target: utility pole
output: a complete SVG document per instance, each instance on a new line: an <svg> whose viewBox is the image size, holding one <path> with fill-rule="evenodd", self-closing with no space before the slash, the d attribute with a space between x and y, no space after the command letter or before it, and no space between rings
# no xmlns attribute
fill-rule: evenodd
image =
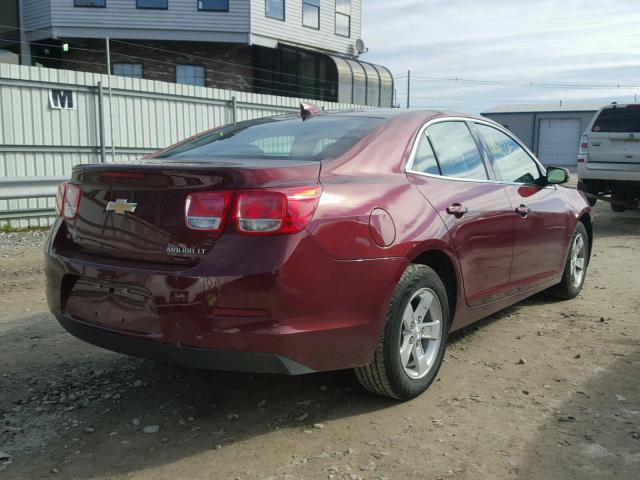
<svg viewBox="0 0 640 480"><path fill-rule="evenodd" d="M98 93L98 106L99 130L100 152L100 163L106 163L106 155L105 136L104 113L104 103L103 86L101 81L97 81Z"/></svg>
<svg viewBox="0 0 640 480"><path fill-rule="evenodd" d="M116 163L115 162L115 145L113 131L113 106L112 99L111 76L111 66L110 43L110 38L106 36L106 44L107 66L108 83L109 101L109 112L110 130L111 150L112 162Z"/></svg>
<svg viewBox="0 0 640 480"><path fill-rule="evenodd" d="M23 1L20 0L18 4L19 29L20 43L20 53L19 60L21 65L25 65L32 66L31 46L26 36L26 32L23 21L24 15Z"/></svg>
<svg viewBox="0 0 640 480"><path fill-rule="evenodd" d="M410 107L410 98L411 78L411 70L408 70L407 83L407 109L411 108Z"/></svg>

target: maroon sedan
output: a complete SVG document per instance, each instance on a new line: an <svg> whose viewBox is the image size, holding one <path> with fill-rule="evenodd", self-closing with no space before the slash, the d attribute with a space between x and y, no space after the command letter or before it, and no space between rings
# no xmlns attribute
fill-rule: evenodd
<svg viewBox="0 0 640 480"><path fill-rule="evenodd" d="M179 364L222 370L296 374L353 368L362 385L373 392L400 399L413 398L432 383L443 359L447 334L545 289L563 300L575 297L583 286L592 244L592 219L589 204L578 191L557 186L568 181L566 169L543 167L518 139L499 125L485 119L433 111L372 110L323 113L304 107L301 114L237 123L200 134L135 164L77 165L69 183L62 184L58 196L59 215L46 246L47 295L50 308L64 328L81 339L117 352Z"/></svg>

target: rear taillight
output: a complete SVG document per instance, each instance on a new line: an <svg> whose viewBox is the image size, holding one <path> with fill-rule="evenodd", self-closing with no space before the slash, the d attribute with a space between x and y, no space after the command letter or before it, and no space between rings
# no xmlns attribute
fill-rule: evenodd
<svg viewBox="0 0 640 480"><path fill-rule="evenodd" d="M270 235L293 234L302 231L310 221L318 205L322 191L322 187L314 186L312 187L295 187L264 190L260 189L231 192L204 192L191 194L187 197L185 211L185 221L188 228L220 234L224 229L227 217L231 218L238 233L246 235Z"/></svg>
<svg viewBox="0 0 640 480"><path fill-rule="evenodd" d="M194 230L200 230L214 233L218 233L223 230L228 212L232 193L230 192L202 192L190 194L187 198L185 209L185 219L187 227Z"/></svg>
<svg viewBox="0 0 640 480"><path fill-rule="evenodd" d="M58 214L65 219L73 219L77 216L79 204L81 196L81 190L79 186L66 182L59 185L56 196L56 203Z"/></svg>
<svg viewBox="0 0 640 480"><path fill-rule="evenodd" d="M56 207L58 215L62 216L62 205L64 200L64 196L67 183L62 183L58 185L58 187L56 195Z"/></svg>
<svg viewBox="0 0 640 480"><path fill-rule="evenodd" d="M582 135L580 141L580 148L579 150L577 162L580 163L587 163L589 155L588 150L589 145L588 144L588 136L586 135Z"/></svg>
<svg viewBox="0 0 640 480"><path fill-rule="evenodd" d="M284 188L276 190L252 190L240 192L237 197L232 215L237 231L242 234L251 235L272 235L297 233L303 230L311 219L318 205L322 191L321 187L316 186L312 187L304 187Z"/></svg>
<svg viewBox="0 0 640 480"><path fill-rule="evenodd" d="M276 232L282 228L287 209L287 198L282 192L253 191L255 192L244 192L240 194L237 200L233 215L236 222L237 230L241 232L258 234Z"/></svg>

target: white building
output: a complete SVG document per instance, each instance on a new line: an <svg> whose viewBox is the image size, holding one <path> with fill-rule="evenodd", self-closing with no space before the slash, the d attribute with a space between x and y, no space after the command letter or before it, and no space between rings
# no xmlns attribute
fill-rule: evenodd
<svg viewBox="0 0 640 480"><path fill-rule="evenodd" d="M600 104L562 104L515 105L500 106L481 114L499 123L510 130L517 136L536 154L543 164L559 166L576 167L580 141L580 137L595 114L601 106Z"/></svg>

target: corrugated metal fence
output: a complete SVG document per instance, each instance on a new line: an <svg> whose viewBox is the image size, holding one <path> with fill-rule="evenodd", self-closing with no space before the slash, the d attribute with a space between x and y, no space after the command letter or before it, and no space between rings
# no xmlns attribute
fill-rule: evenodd
<svg viewBox="0 0 640 480"><path fill-rule="evenodd" d="M301 99L190 86L73 71L0 64L0 226L8 224L15 227L44 226L49 225L54 208L54 197L57 184L69 176L73 165L81 163L99 163L103 157L108 162L128 162L199 132L224 124L266 116L298 111ZM312 101L325 109L352 108L352 105Z"/></svg>

